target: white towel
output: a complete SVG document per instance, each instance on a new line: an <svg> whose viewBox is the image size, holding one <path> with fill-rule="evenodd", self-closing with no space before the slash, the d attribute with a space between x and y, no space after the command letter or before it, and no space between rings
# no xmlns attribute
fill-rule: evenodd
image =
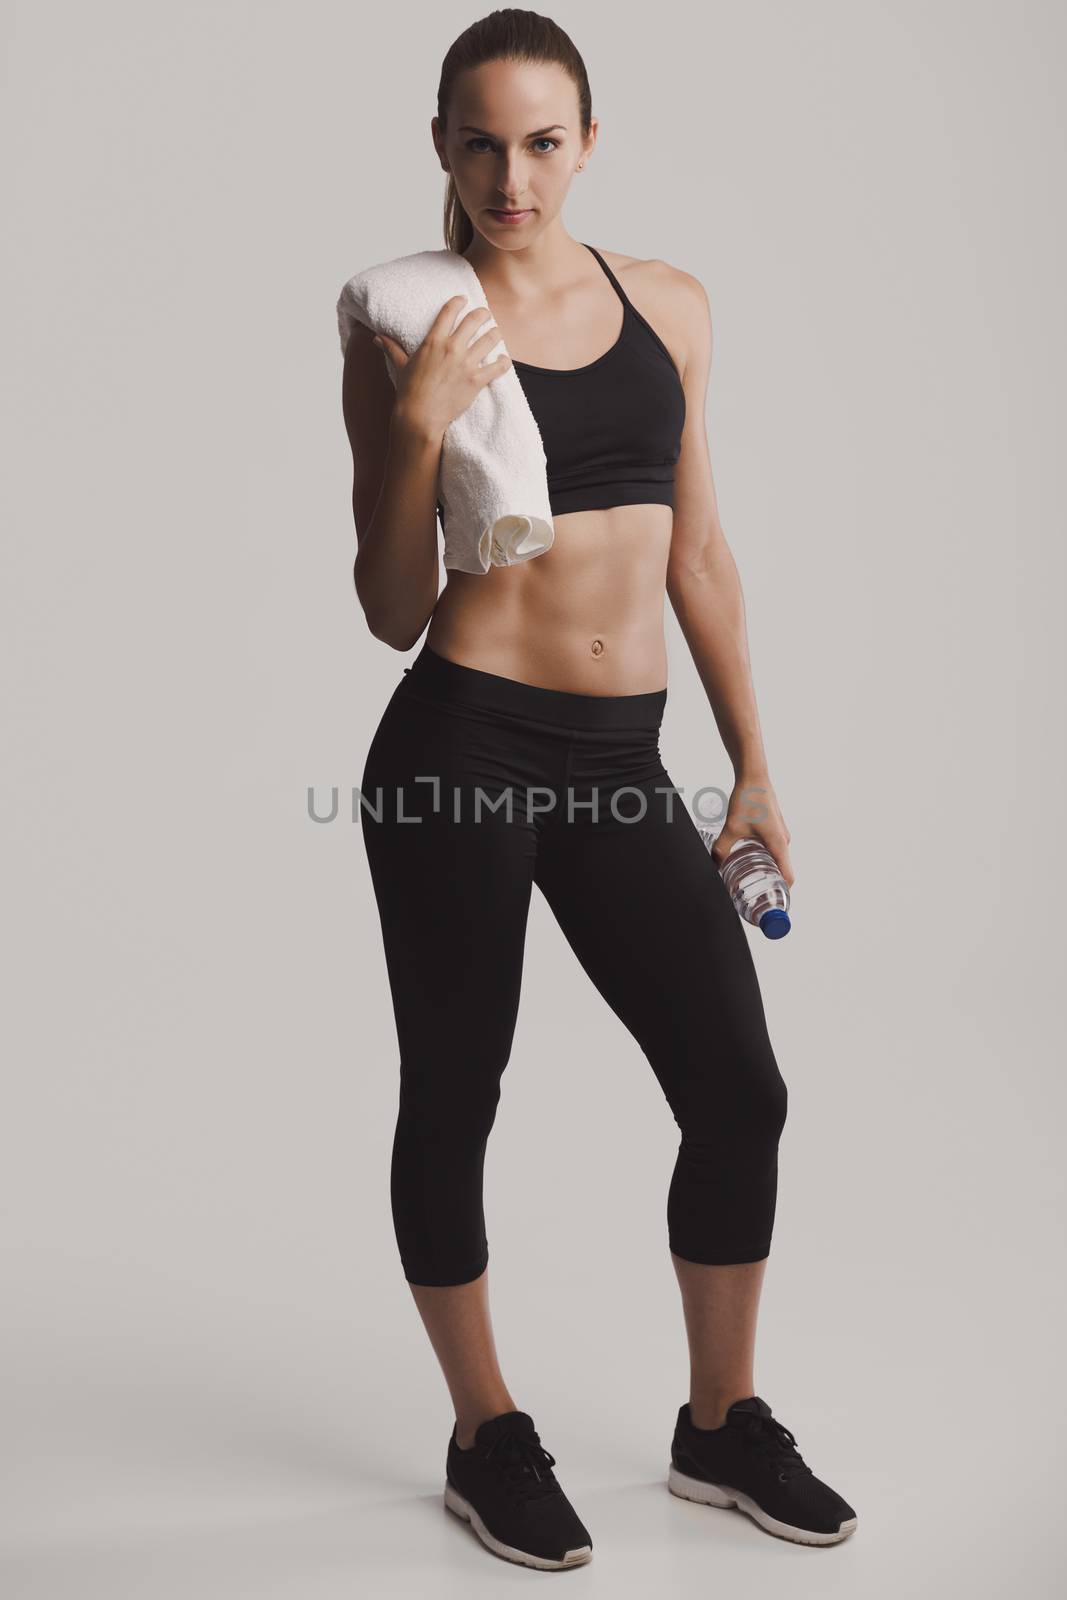
<svg viewBox="0 0 1067 1600"><path fill-rule="evenodd" d="M543 439L514 368L510 366L484 387L444 433L437 494L443 510L445 568L483 575L492 565L509 567L549 550L554 540ZM355 320L394 338L409 355L420 345L445 302L459 293L468 298L458 309L452 328L473 308L489 307L479 279L465 256L447 249L418 251L362 270L345 283L336 307L343 354ZM482 365L506 348L502 337L486 352ZM392 360L386 352L386 367L395 386L397 377ZM472 341L496 322L491 320L472 331Z"/></svg>

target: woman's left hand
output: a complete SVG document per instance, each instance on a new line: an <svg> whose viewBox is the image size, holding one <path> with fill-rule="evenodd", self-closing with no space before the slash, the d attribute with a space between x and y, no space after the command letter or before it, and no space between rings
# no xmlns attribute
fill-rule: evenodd
<svg viewBox="0 0 1067 1600"><path fill-rule="evenodd" d="M757 837L773 856L788 887L792 888L795 878L789 852L790 832L786 825L768 774L737 774L729 803L725 823L713 844L711 855L720 868L736 840Z"/></svg>

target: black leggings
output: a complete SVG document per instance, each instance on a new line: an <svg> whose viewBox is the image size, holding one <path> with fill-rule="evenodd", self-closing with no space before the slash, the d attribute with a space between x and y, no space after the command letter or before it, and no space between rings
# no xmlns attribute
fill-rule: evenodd
<svg viewBox="0 0 1067 1600"><path fill-rule="evenodd" d="M658 1080L682 1135L667 1202L668 1243L675 1255L700 1264L761 1261L769 1252L776 1201L779 1139L786 1117L787 1091L772 1050L749 940L683 797L675 792L659 755L659 733L668 690L626 696L593 696L544 688L454 663L424 645L394 690L370 746L361 783L362 830L381 924L400 1055L399 1111L392 1154L390 1202L405 1278L416 1285L455 1285L478 1278L489 1263L482 1194L484 1159L517 1018L531 884L537 884L586 973L638 1043Z"/></svg>

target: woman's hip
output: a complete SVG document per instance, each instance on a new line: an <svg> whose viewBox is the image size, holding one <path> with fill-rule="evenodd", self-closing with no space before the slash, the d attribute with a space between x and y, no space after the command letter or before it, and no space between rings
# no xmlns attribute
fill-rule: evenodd
<svg viewBox="0 0 1067 1600"><path fill-rule="evenodd" d="M393 691L371 742L363 777L369 783L452 785L465 789L540 786L559 792L572 774L582 785L643 781L663 770L659 758L659 734L667 691L628 696L591 696L548 689L463 666L424 646Z"/></svg>

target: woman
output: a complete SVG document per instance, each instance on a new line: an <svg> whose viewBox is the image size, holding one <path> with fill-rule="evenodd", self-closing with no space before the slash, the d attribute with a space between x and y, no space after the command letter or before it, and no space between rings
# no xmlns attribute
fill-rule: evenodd
<svg viewBox="0 0 1067 1600"><path fill-rule="evenodd" d="M364 836L379 914L402 1059L390 1194L402 1266L450 1390L456 1417L447 1452L445 1500L495 1552L531 1566L560 1569L590 1559L593 1542L560 1486L530 1415L518 1409L498 1365L488 1308L482 1165L515 1028L530 889L538 884L581 964L647 1055L683 1135L667 1201L669 1243L682 1297L691 1361L689 1400L677 1414L668 1484L677 1495L706 1504L741 1507L767 1530L805 1544L837 1542L856 1527L853 1508L812 1474L752 1382L756 1315L776 1204L777 1150L788 1098L770 1043L747 935L660 760L658 736L668 689L662 601L669 595L734 767L736 783L714 853L719 860L739 836L760 836L792 882L787 830L770 781L750 675L740 585L719 521L703 420L712 342L708 303L698 280L661 262L605 254L570 237L560 214L574 174L586 171L597 137L585 67L569 39L549 18L497 10L459 37L444 60L432 137L448 182L446 246L466 256L484 288L491 315L449 300L415 352L357 326L345 351L344 410L354 461L355 586L372 633L402 652L427 639L396 687L373 739L362 780ZM452 571L438 599L437 474L446 426L510 365L516 372L545 442L555 542L536 557L479 574ZM501 337L512 355L481 363ZM746 791L758 791L758 819L746 812ZM474 809L477 788L498 807ZM395 392L379 351L395 362ZM403 796L372 810L377 795Z"/></svg>

